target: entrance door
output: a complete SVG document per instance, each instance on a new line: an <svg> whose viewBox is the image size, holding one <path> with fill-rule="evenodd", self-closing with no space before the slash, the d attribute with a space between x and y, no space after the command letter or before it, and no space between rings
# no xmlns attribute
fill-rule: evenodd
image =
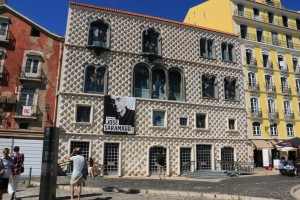
<svg viewBox="0 0 300 200"><path fill-rule="evenodd" d="M197 145L196 149L197 165L197 170L212 170L211 161L211 152L212 146L210 145Z"/></svg>
<svg viewBox="0 0 300 200"><path fill-rule="evenodd" d="M191 148L180 148L180 174L185 174L191 171L191 164L190 166L191 158Z"/></svg>
<svg viewBox="0 0 300 200"><path fill-rule="evenodd" d="M234 149L230 147L223 147L221 150L221 169L224 170L234 170Z"/></svg>
<svg viewBox="0 0 300 200"><path fill-rule="evenodd" d="M162 147L151 147L150 150L149 157L150 155L149 160L149 174L152 175L157 175L158 169L157 165L156 164L156 158L158 154L162 152L162 153L165 157L166 159L166 148ZM165 168L164 170L166 170L166 165Z"/></svg>
<svg viewBox="0 0 300 200"><path fill-rule="evenodd" d="M80 148L81 150L81 154L85 159L87 161L89 157L89 152L90 142L76 141L71 141L70 143L70 147L69 152L71 153L76 148ZM69 164L68 166L67 173L72 173L73 169L73 164Z"/></svg>
<svg viewBox="0 0 300 200"><path fill-rule="evenodd" d="M118 171L119 155L119 144L117 143L105 143L104 148L104 163L105 167L104 172L105 175L118 175Z"/></svg>
<svg viewBox="0 0 300 200"><path fill-rule="evenodd" d="M254 149L254 158L255 166L258 167L263 167L263 161L262 154L262 150L260 150Z"/></svg>

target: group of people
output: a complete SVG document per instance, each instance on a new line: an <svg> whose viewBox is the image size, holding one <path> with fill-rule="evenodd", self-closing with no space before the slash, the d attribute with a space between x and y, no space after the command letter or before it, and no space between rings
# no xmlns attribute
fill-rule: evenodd
<svg viewBox="0 0 300 200"><path fill-rule="evenodd" d="M0 200L2 200L2 197L4 193L8 192L11 200L15 200L16 198L16 194L18 186L19 178L24 169L23 165L24 159L24 155L20 153L20 148L16 145L13 150L14 151L10 156L10 151L8 148L4 148L3 151L3 155L1 159L0 160Z"/></svg>
<svg viewBox="0 0 300 200"><path fill-rule="evenodd" d="M297 163L296 164L295 159L293 159L290 157L289 156L287 162L285 158L286 157L281 157L279 165L279 170L282 175L297 175L300 171L300 164L299 162Z"/></svg>

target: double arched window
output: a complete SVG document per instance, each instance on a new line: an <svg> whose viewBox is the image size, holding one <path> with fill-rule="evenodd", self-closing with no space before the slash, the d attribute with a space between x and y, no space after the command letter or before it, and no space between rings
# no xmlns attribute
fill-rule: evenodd
<svg viewBox="0 0 300 200"><path fill-rule="evenodd" d="M134 67L134 73L133 96L136 97L148 98L157 99L167 100L182 101L183 99L183 75L181 70L177 68L171 68L167 70L163 67L159 66L155 66L151 68L146 64L141 63Z"/></svg>
<svg viewBox="0 0 300 200"><path fill-rule="evenodd" d="M207 98L218 98L218 93L217 80L215 76L210 74L203 74L202 77L202 97Z"/></svg>
<svg viewBox="0 0 300 200"><path fill-rule="evenodd" d="M222 55L222 60L225 61L236 62L236 58L235 54L234 45L232 44L222 43L221 47Z"/></svg>
<svg viewBox="0 0 300 200"><path fill-rule="evenodd" d="M90 23L89 31L88 44L89 46L93 46L100 47L109 48L110 29L110 27L109 23L102 20L98 20Z"/></svg>
<svg viewBox="0 0 300 200"><path fill-rule="evenodd" d="M85 73L84 92L89 93L103 93L105 92L106 78L106 67L100 66L102 67L96 67L92 65L88 65L86 68Z"/></svg>
<svg viewBox="0 0 300 200"><path fill-rule="evenodd" d="M225 77L224 82L224 87L225 99L228 100L238 100L239 98L239 94L237 86L237 82L235 78L227 77Z"/></svg>
<svg viewBox="0 0 300 200"><path fill-rule="evenodd" d="M202 57L211 58L215 58L215 53L214 49L213 40L204 38L201 38L200 41L200 56Z"/></svg>

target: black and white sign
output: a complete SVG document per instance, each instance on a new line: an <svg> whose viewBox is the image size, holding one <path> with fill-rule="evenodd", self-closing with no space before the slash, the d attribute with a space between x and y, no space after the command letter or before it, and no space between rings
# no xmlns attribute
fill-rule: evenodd
<svg viewBox="0 0 300 200"><path fill-rule="evenodd" d="M135 98L130 97L126 97L112 96L106 95L104 101L104 133L121 133L134 134L135 109L135 102L136 104Z"/></svg>

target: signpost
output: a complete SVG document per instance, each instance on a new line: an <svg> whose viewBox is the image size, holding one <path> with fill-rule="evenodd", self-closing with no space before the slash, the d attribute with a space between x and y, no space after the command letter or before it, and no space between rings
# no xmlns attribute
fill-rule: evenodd
<svg viewBox="0 0 300 200"><path fill-rule="evenodd" d="M48 200L55 200L56 198L56 191L57 169L57 156L58 136L55 134L59 131L55 131L56 127L46 127L44 133L44 140L43 147L42 162L41 179L39 199Z"/></svg>

